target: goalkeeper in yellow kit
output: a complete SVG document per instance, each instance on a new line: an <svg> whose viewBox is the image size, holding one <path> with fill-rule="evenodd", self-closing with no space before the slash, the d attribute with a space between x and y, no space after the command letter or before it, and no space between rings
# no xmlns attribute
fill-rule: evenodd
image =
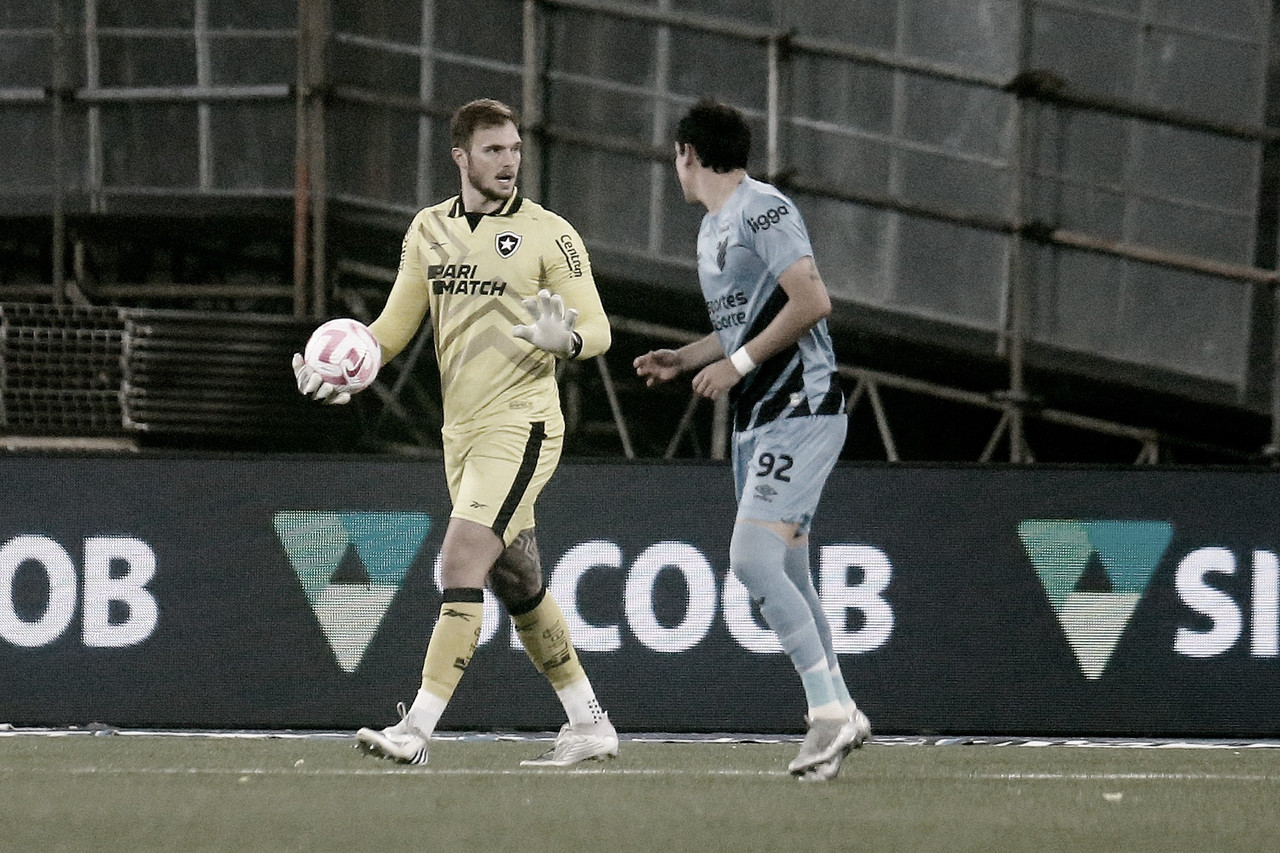
<svg viewBox="0 0 1280 853"><path fill-rule="evenodd" d="M426 651L421 688L398 724L382 729L360 728L356 739L372 753L410 764L426 763L430 738L476 647L481 629L483 587L487 583L511 616L528 655L554 688L569 717L550 752L524 763L560 766L617 755L618 738L576 654L562 613L545 586L535 536L534 502L558 465L565 431L555 376L556 360L591 357L606 352L612 338L582 241L568 221L518 194L516 182L521 159L521 140L513 110L487 98L463 105L451 118L452 156L461 176L461 194L417 213L405 235L397 277L381 315L369 326L382 348L384 364L405 348L429 313L439 365L444 406L443 449L453 512L441 547L443 603ZM300 392L319 400L346 402L350 393L326 383L295 355L294 366Z"/></svg>

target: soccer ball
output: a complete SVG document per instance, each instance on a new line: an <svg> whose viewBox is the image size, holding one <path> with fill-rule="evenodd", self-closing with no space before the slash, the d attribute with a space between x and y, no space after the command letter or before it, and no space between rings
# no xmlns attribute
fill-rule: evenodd
<svg viewBox="0 0 1280 853"><path fill-rule="evenodd" d="M352 392L360 391L372 384L381 366L381 349L376 339L367 327L354 319L341 318L328 321L318 327L309 338L303 354L305 363L330 384Z"/></svg>

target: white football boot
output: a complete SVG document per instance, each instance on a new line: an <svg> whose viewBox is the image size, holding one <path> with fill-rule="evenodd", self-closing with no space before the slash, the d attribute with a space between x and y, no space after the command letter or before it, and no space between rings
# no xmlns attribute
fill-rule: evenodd
<svg viewBox="0 0 1280 853"><path fill-rule="evenodd" d="M427 764L429 736L413 726L403 702L397 704L397 710L401 717L400 723L378 730L361 727L356 734L357 742L369 753L403 763L415 765Z"/></svg>
<svg viewBox="0 0 1280 853"><path fill-rule="evenodd" d="M848 753L864 744L872 733L872 725L863 712L854 707L854 712L844 720L809 720L809 731L800 747L800 752L787 767L791 774L805 781L826 781L836 777Z"/></svg>
<svg viewBox="0 0 1280 853"><path fill-rule="evenodd" d="M619 743L616 731L605 712L601 720L592 723L573 726L567 723L562 726L552 748L536 758L521 760L521 766L542 767L565 767L587 760L603 760L618 756Z"/></svg>

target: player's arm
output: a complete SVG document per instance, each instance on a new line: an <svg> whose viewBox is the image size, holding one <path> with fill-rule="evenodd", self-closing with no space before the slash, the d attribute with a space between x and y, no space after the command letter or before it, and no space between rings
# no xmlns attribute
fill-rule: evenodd
<svg viewBox="0 0 1280 853"><path fill-rule="evenodd" d="M608 350L611 344L611 328L593 279L588 271L583 277L565 279L558 286L558 291L568 309L577 311L576 322L573 329L580 339L579 351L572 357L583 359L594 357L602 354Z"/></svg>
<svg viewBox="0 0 1280 853"><path fill-rule="evenodd" d="M804 334L830 315L832 308L828 292L810 254L791 263L778 277L779 285L787 295L787 301L769 324L753 338L747 341L734 353L710 364L694 377L693 386L694 392L714 400L770 357L797 343Z"/></svg>
<svg viewBox="0 0 1280 853"><path fill-rule="evenodd" d="M378 344L382 354L377 366L384 364L404 349L419 327L429 307L427 283L421 269L418 237L420 231L419 222L416 218L403 240L399 271L388 300L378 319L368 327ZM348 386L340 387L328 381L311 367L301 353L295 353L291 362L299 393L328 404L346 404L359 389Z"/></svg>
<svg viewBox="0 0 1280 853"><path fill-rule="evenodd" d="M702 367L710 363L724 358L725 353L717 335L713 332L702 338L676 349L662 349L651 351L636 358L633 363L639 377L644 379L648 387L668 381L684 372Z"/></svg>
<svg viewBox="0 0 1280 853"><path fill-rule="evenodd" d="M582 240L567 222L561 222L564 231L544 258L543 287L537 297L524 300L524 305L531 318L531 323L515 325L511 334L561 358L582 359L602 355L611 346L611 327L602 305Z"/></svg>
<svg viewBox="0 0 1280 853"><path fill-rule="evenodd" d="M832 305L829 295L812 256L805 256L792 263L779 277L779 284L789 298L772 321L756 336L742 345L754 363L758 364L798 342L803 335L832 313Z"/></svg>
<svg viewBox="0 0 1280 853"><path fill-rule="evenodd" d="M369 328L381 345L383 365L401 352L415 336L429 310L429 284L422 268L421 257L422 232L420 220L415 219L404 238L398 272L384 308Z"/></svg>

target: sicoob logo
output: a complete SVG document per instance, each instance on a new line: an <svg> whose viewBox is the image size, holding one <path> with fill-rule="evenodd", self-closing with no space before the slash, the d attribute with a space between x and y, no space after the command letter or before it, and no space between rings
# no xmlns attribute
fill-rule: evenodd
<svg viewBox="0 0 1280 853"><path fill-rule="evenodd" d="M1018 535L1036 571L1084 675L1091 680L1100 678L1117 646L1118 641L1147 588L1155 570L1173 538L1172 524L1164 521L1054 520L1026 519L1019 524Z"/></svg>
<svg viewBox="0 0 1280 853"><path fill-rule="evenodd" d="M390 604L395 598L429 531L431 519L424 513L406 512L341 513L304 511L281 511L274 516L274 528L340 667L349 674L358 667Z"/></svg>

